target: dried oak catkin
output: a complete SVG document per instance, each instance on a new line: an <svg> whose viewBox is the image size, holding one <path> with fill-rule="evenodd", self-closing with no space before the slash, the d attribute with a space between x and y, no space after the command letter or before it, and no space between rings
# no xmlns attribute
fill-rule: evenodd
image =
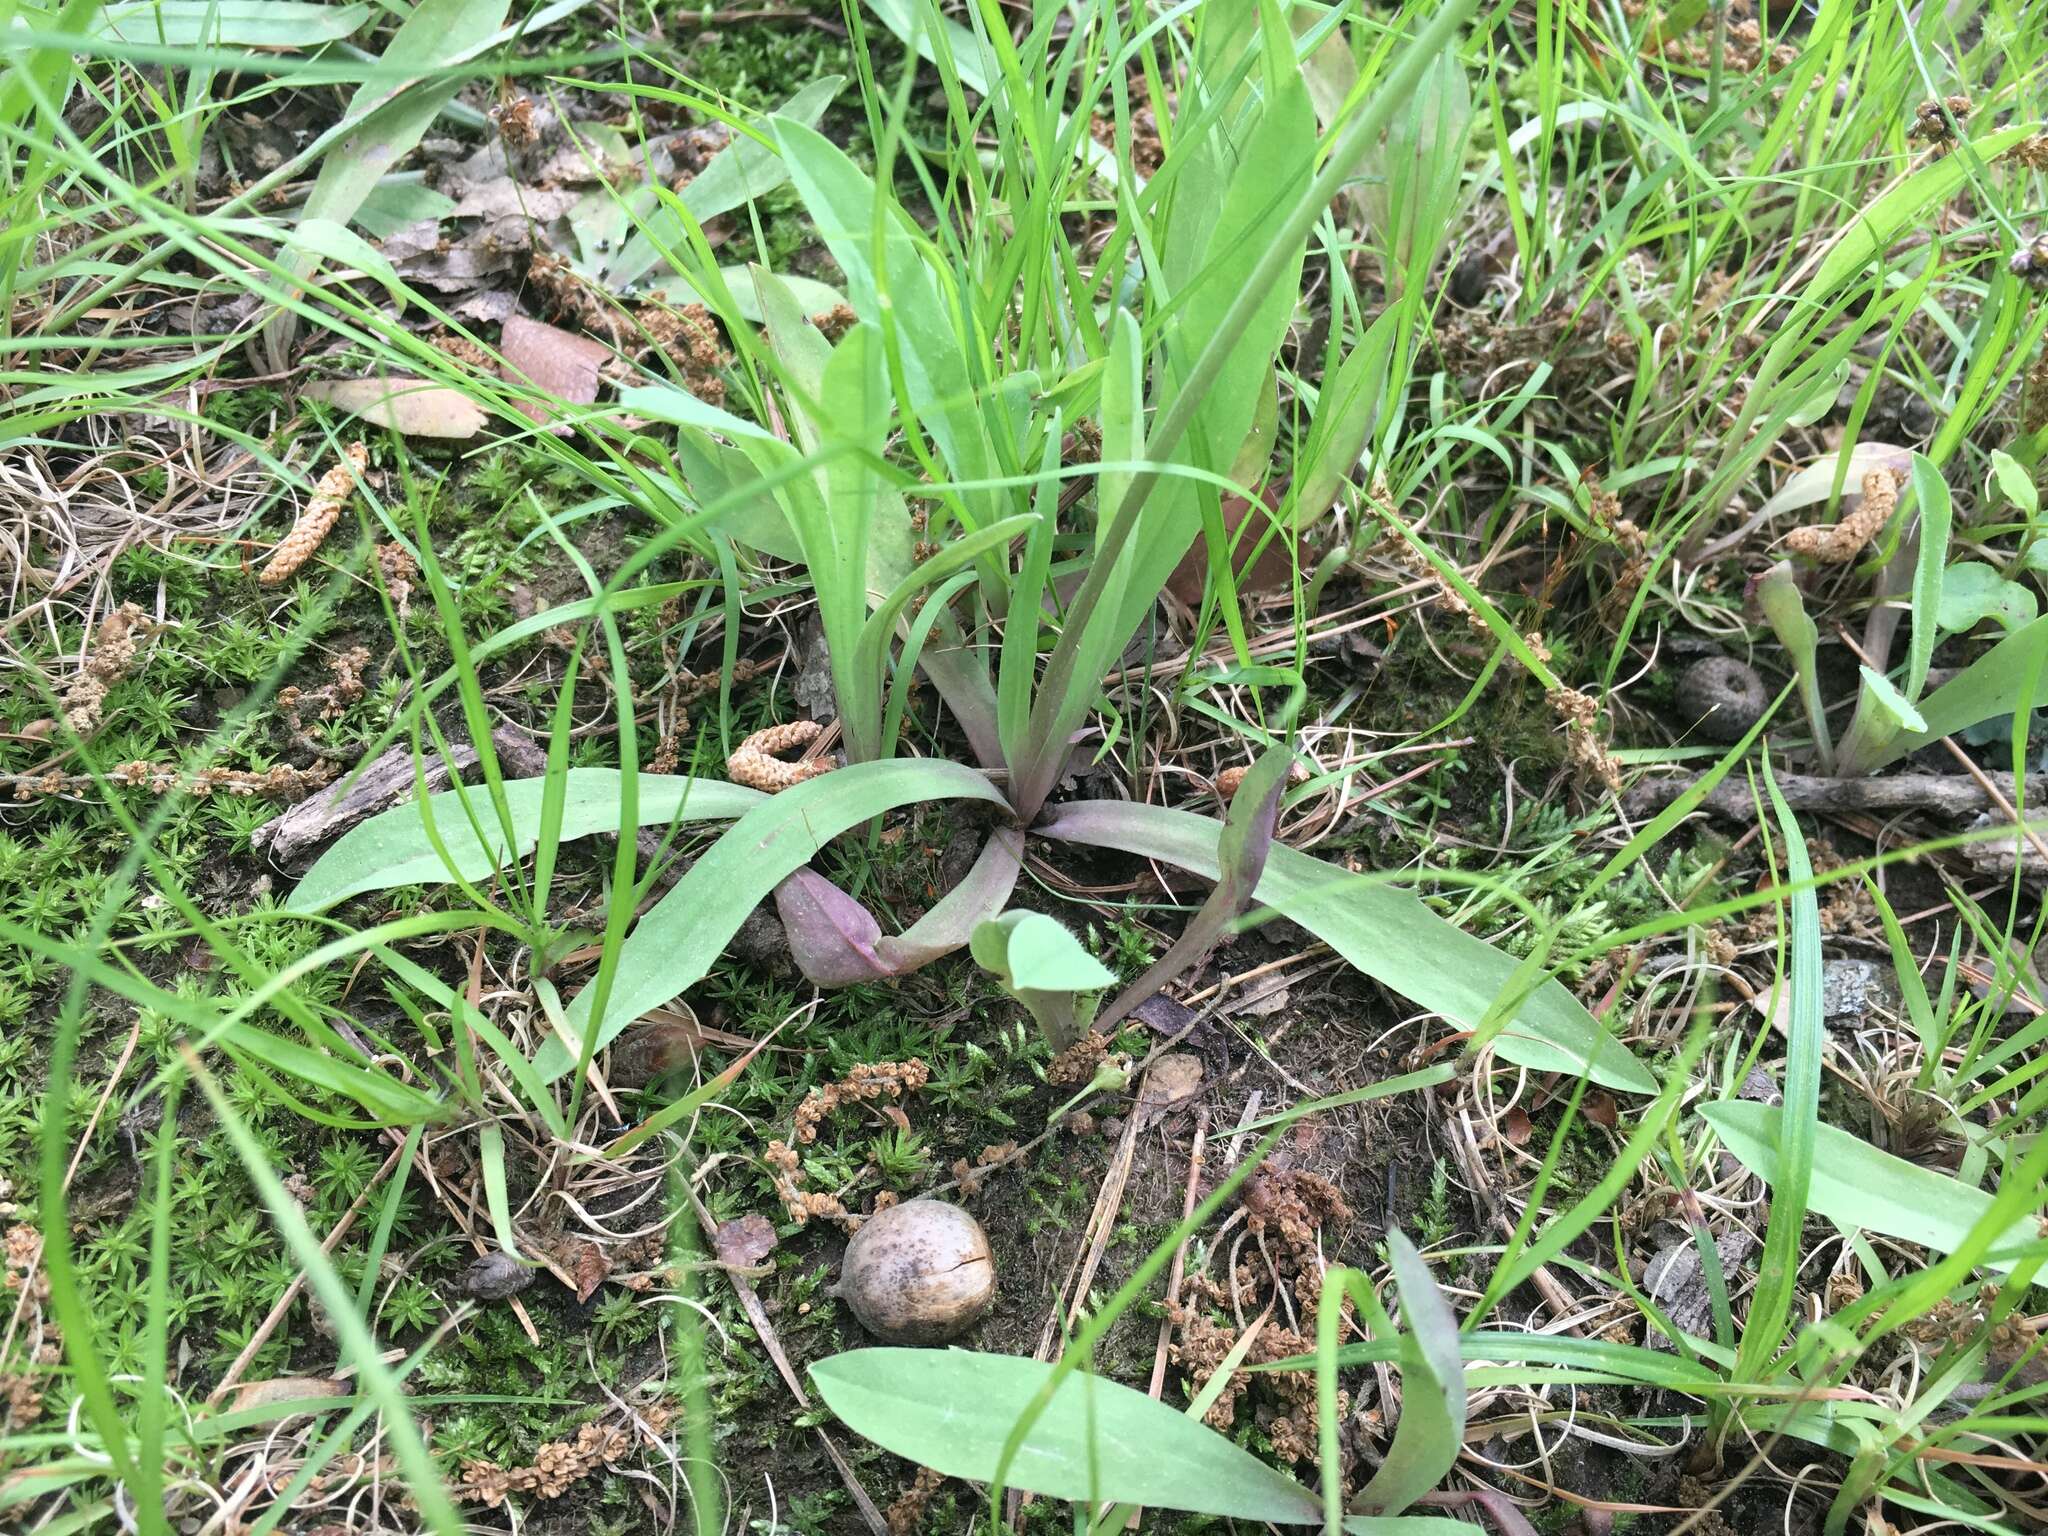
<svg viewBox="0 0 2048 1536"><path fill-rule="evenodd" d="M771 794L832 770L838 764L825 757L786 763L773 755L807 745L818 737L824 727L813 721L797 721L766 728L747 737L727 760L728 775L733 782Z"/></svg>
<svg viewBox="0 0 2048 1536"><path fill-rule="evenodd" d="M339 518L339 514L367 465L367 449L361 441L349 444L343 461L328 471L316 485L314 495L283 541L276 547L259 576L260 583L267 586L279 584L296 572L317 550Z"/></svg>

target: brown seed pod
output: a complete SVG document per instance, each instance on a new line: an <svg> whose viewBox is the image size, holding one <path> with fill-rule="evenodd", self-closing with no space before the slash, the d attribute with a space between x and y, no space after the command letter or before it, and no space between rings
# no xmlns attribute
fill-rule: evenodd
<svg viewBox="0 0 2048 1536"><path fill-rule="evenodd" d="M886 1209L867 1220L848 1245L836 1294L868 1331L893 1344L932 1345L956 1339L982 1317L995 1297L994 1264L985 1233L977 1220L965 1210L937 1199L920 1198Z"/></svg>

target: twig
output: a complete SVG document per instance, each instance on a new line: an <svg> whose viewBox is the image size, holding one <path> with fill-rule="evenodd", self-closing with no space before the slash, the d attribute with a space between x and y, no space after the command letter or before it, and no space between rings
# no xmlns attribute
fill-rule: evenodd
<svg viewBox="0 0 2048 1536"><path fill-rule="evenodd" d="M209 1401L219 1402L231 1389L280 1324L306 1283L306 1272L302 1270L289 1283L222 1377L209 1397ZM357 1195L321 1245L322 1255L331 1254L351 1229L367 1198L396 1167L403 1149L402 1143L395 1147Z"/></svg>
<svg viewBox="0 0 2048 1536"><path fill-rule="evenodd" d="M1949 737L1942 737L1941 743L1962 765L1971 779L1994 804L2044 860L2048 860L2048 848L2035 827L2024 822L2017 809L1986 774ZM2034 778L2030 776L2024 781L2027 787L2027 798L2032 799Z"/></svg>
<svg viewBox="0 0 2048 1536"><path fill-rule="evenodd" d="M2010 805L1991 780L1965 758L1969 775L1905 774L1879 778L1848 778L1787 774L1777 776L1778 787L1790 809L1826 812L1921 810L1954 816ZM1642 782L1624 796L1624 808L1632 815L1650 814L1669 805L1698 781L1666 778ZM1755 820L1755 803L1746 784L1728 781L1705 796L1698 809L1730 820L1748 822ZM2048 775L2027 775L2024 796L2029 802L2048 798Z"/></svg>

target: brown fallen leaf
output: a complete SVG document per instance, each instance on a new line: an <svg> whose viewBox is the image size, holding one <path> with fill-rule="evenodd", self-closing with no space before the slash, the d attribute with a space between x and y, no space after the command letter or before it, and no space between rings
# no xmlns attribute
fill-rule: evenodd
<svg viewBox="0 0 2048 1536"><path fill-rule="evenodd" d="M305 397L324 402L374 425L391 428L409 436L464 440L480 433L487 420L484 410L459 389L429 384L417 378L387 377L374 379L320 381L306 387Z"/></svg>
<svg viewBox="0 0 2048 1536"><path fill-rule="evenodd" d="M265 1379L244 1384L236 1391L231 1410L237 1412L253 1409L274 1407L284 1403L309 1402L346 1395L346 1389L337 1381L329 1377L294 1376Z"/></svg>
<svg viewBox="0 0 2048 1536"><path fill-rule="evenodd" d="M462 293L494 277L511 274L525 264L535 247L534 222L516 213L480 219L471 230L459 236L446 235L437 223L430 230L414 225L398 231L384 249L396 272L413 285L443 293Z"/></svg>
<svg viewBox="0 0 2048 1536"><path fill-rule="evenodd" d="M1199 1057L1190 1053L1175 1051L1160 1057L1145 1075L1136 1114L1138 1129L1144 1130L1172 1111L1188 1106L1199 1093L1204 1073L1203 1063Z"/></svg>
<svg viewBox="0 0 2048 1536"><path fill-rule="evenodd" d="M1299 537L1286 528L1277 528L1269 537L1266 517L1251 522L1254 504L1241 497L1225 493L1221 499L1220 511L1226 539L1231 544L1238 593L1251 594L1278 589L1288 583L1295 566L1293 551ZM1191 607L1200 602L1210 562L1206 536L1200 534L1168 578L1168 590L1183 604ZM1285 477L1262 488L1266 508L1279 509L1287 484Z"/></svg>
<svg viewBox="0 0 2048 1536"><path fill-rule="evenodd" d="M778 1238L772 1224L759 1213L749 1213L738 1218L720 1223L713 1236L713 1247L720 1263L734 1268L749 1268L760 1265L778 1245Z"/></svg>
<svg viewBox="0 0 2048 1536"><path fill-rule="evenodd" d="M586 1242L581 1244L577 1252L574 1273L576 1301L580 1304L588 1301L611 1273L612 1264L604 1249L595 1244Z"/></svg>
<svg viewBox="0 0 2048 1536"><path fill-rule="evenodd" d="M505 320L498 348L504 359L498 371L507 382L527 384L570 405L588 405L597 399L601 366L612 357L610 350L596 341L552 325L515 315ZM519 401L515 407L537 423L545 423L550 415L543 405Z"/></svg>
<svg viewBox="0 0 2048 1536"><path fill-rule="evenodd" d="M427 218L400 227L376 243L378 250L394 265L412 260L438 250L443 242L439 219Z"/></svg>

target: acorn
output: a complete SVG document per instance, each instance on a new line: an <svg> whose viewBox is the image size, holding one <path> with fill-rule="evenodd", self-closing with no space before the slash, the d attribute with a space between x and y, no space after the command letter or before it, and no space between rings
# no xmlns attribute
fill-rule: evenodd
<svg viewBox="0 0 2048 1536"><path fill-rule="evenodd" d="M986 1313L995 1295L994 1263L985 1232L976 1218L961 1208L933 1198L917 1198L883 1210L867 1220L847 1245L840 1281L832 1292L848 1305L865 1330L892 1344L937 1345L961 1336Z"/></svg>
<svg viewBox="0 0 2048 1536"><path fill-rule="evenodd" d="M1675 709L1686 727L1697 736L1710 742L1729 743L1739 742L1769 707L1772 696L1756 670L1731 657L1710 656L1695 662L1680 675L1675 691Z"/></svg>

